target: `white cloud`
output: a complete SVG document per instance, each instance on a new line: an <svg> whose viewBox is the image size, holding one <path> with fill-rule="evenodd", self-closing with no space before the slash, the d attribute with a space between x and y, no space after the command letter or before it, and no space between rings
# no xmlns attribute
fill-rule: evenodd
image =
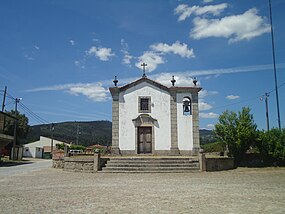
<svg viewBox="0 0 285 214"><path fill-rule="evenodd" d="M145 51L142 56L138 57L138 62L136 63L136 67L141 68L141 64L144 62L147 63L146 72L151 72L156 69L159 64L163 64L167 61L166 60L163 56L166 54L176 54L182 57L190 58L191 57L195 57L193 49L189 49L187 44L176 41L176 42L170 45L165 43L160 43L154 44L150 46L150 51Z"/></svg>
<svg viewBox="0 0 285 214"><path fill-rule="evenodd" d="M103 87L102 88L102 84L98 83L99 84L85 84L70 86L72 87L68 88L68 92L73 95L75 95L77 96L81 94L87 97L91 100L97 102L103 102L107 100L108 98L109 91Z"/></svg>
<svg viewBox="0 0 285 214"><path fill-rule="evenodd" d="M86 69L85 68L84 62L77 60L75 61L74 62L75 66L76 66L82 69Z"/></svg>
<svg viewBox="0 0 285 214"><path fill-rule="evenodd" d="M113 54L111 48L107 48L101 47L92 46L87 52L86 50L87 55L91 56L93 55L100 59L102 61L106 61L110 60L111 57L115 56L114 52Z"/></svg>
<svg viewBox="0 0 285 214"><path fill-rule="evenodd" d="M238 15L227 16L220 19L215 19L195 18L193 22L194 23L194 27L190 33L190 37L194 39L199 39L211 37L222 37L229 38L230 43L239 41L244 40L249 40L255 37L262 35L262 34L270 32L270 25L266 23L266 19L262 17L257 15L258 11L254 8L249 10L242 14Z"/></svg>
<svg viewBox="0 0 285 214"><path fill-rule="evenodd" d="M186 76L191 76L195 77L199 76L218 75L227 74L242 73L251 72L264 71L272 69L273 64L267 64L263 65L259 65L247 66L240 67L224 68L216 69L200 70L184 71L180 71L172 72L172 75L181 74L185 75ZM285 63L281 63L276 66L280 69L283 68L285 68Z"/></svg>
<svg viewBox="0 0 285 214"><path fill-rule="evenodd" d="M212 109L212 106L209 104L203 101L201 101L198 103L199 107L199 111L204 111Z"/></svg>
<svg viewBox="0 0 285 214"><path fill-rule="evenodd" d="M208 91L204 89L205 90L201 90L199 93L199 98L203 98L207 96L211 96L216 95L219 93L216 91Z"/></svg>
<svg viewBox="0 0 285 214"><path fill-rule="evenodd" d="M172 85L171 82L172 77L174 74L175 81L176 79L175 86L194 86L192 77L188 75L184 75L183 73L159 73L161 74L151 75L151 77L152 79L162 84L167 86L171 86ZM199 82L196 84L199 85Z"/></svg>
<svg viewBox="0 0 285 214"><path fill-rule="evenodd" d="M165 62L165 60L157 53L150 51L145 51L142 56L138 57L138 61L135 66L141 69L141 64L144 62L148 63L147 64L146 68L146 72L151 72L156 69L159 64L164 64Z"/></svg>
<svg viewBox="0 0 285 214"><path fill-rule="evenodd" d="M166 85L170 86L170 82L172 75L178 76L180 75L182 80L185 80L181 86L191 86L192 82L191 76L200 76L214 74L218 73L221 74L226 74L246 72L252 72L268 70L272 69L272 65L255 65L253 66L241 67L221 69L203 70L179 72L167 73L163 73L152 75L150 75L150 78L159 82ZM89 83L85 84L81 83L76 84L67 84L52 86L30 89L24 91L26 92L31 92L54 91L70 91L70 87L83 87L86 85L93 85L97 86L99 84L102 88L112 85L113 78L108 80L100 81L100 83ZM199 94L200 98L217 94L219 92L213 91L208 91L202 90ZM122 85L127 84L131 82L136 80L137 78L131 78L127 78L119 79L119 84ZM206 109L210 107L210 104L200 104L200 110ZM280 68L285 68L285 63L280 63L282 64L277 64L277 68L282 69ZM200 99L199 103L204 103L203 99ZM178 84L180 81L175 82ZM105 89L105 90L107 94L107 89Z"/></svg>
<svg viewBox="0 0 285 214"><path fill-rule="evenodd" d="M152 45L150 47L153 51L158 52L162 54L171 53L179 55L184 58L184 57L188 58L193 57L195 57L193 49L188 49L188 45L184 43L179 43L181 42L177 41L171 45L169 45L165 43L160 43Z"/></svg>
<svg viewBox="0 0 285 214"><path fill-rule="evenodd" d="M233 95L230 95L226 96L226 99L231 100L239 99L240 97L241 96Z"/></svg>
<svg viewBox="0 0 285 214"><path fill-rule="evenodd" d="M121 38L121 45L122 47L121 52L122 52L124 56L123 55L122 63L129 66L130 68L131 66L131 61L133 58L134 57L130 55L128 49L128 45L123 38L122 40Z"/></svg>
<svg viewBox="0 0 285 214"><path fill-rule="evenodd" d="M213 124L207 124L207 128L212 129L216 128L215 127L215 125Z"/></svg>
<svg viewBox="0 0 285 214"><path fill-rule="evenodd" d="M218 116L220 115L212 112L208 112L210 113L199 113L199 115L201 118L212 119L220 117Z"/></svg>
<svg viewBox="0 0 285 214"><path fill-rule="evenodd" d="M131 63L132 58L134 58L127 52L129 51L124 51L123 54L124 52L124 56L122 62L123 64L130 65Z"/></svg>
<svg viewBox="0 0 285 214"><path fill-rule="evenodd" d="M40 50L40 47L36 45L34 45L34 47L36 50Z"/></svg>
<svg viewBox="0 0 285 214"><path fill-rule="evenodd" d="M74 46L75 45L75 41L73 40L68 41L70 42L71 46Z"/></svg>
<svg viewBox="0 0 285 214"><path fill-rule="evenodd" d="M178 20L179 21L183 21L187 18L191 16L191 14L197 15L210 14L215 15L215 16L220 14L224 9L228 7L229 6L225 3L221 3L223 4L213 5L209 5L201 7L199 6L193 5L195 6L189 7L189 6L185 4L181 4L176 7L174 11L175 15L179 15Z"/></svg>
<svg viewBox="0 0 285 214"><path fill-rule="evenodd" d="M36 59L35 58L27 54L24 54L24 57L28 60L32 61Z"/></svg>
<svg viewBox="0 0 285 214"><path fill-rule="evenodd" d="M95 102L103 102L108 100L109 98L109 91L104 87L103 87L102 83L98 82L96 83L87 83L65 84L52 86L46 87L38 88L27 90L27 92L32 92L51 91L64 91L69 93L69 94L77 96L82 95L86 96L89 99Z"/></svg>

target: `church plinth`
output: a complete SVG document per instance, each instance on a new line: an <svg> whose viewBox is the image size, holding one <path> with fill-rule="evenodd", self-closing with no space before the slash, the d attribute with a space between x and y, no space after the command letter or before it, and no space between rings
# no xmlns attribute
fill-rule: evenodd
<svg viewBox="0 0 285 214"><path fill-rule="evenodd" d="M170 151L170 155L175 155L173 156L180 155L180 152L178 148L171 148Z"/></svg>

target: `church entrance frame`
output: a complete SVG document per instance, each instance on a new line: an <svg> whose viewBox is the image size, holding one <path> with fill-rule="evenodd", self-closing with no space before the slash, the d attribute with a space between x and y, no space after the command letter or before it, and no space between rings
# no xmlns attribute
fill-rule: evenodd
<svg viewBox="0 0 285 214"><path fill-rule="evenodd" d="M157 120L153 118L148 114L141 114L135 119L133 119L134 126L135 130L135 154L154 154L155 152L155 126L159 126ZM143 149L146 148L148 149Z"/></svg>
<svg viewBox="0 0 285 214"><path fill-rule="evenodd" d="M151 127L145 126L147 127L138 127L137 130L138 134L137 145L137 153L140 154L151 154L153 149L152 148L153 135L152 132L152 127Z"/></svg>

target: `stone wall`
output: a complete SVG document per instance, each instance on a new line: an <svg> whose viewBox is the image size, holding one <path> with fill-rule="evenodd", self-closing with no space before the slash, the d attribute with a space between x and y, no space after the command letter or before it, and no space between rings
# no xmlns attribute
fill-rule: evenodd
<svg viewBox="0 0 285 214"><path fill-rule="evenodd" d="M64 167L64 163L63 159L53 159L52 166L52 168L63 169Z"/></svg>
<svg viewBox="0 0 285 214"><path fill-rule="evenodd" d="M206 171L218 171L234 169L235 167L234 162L234 158L224 157L222 158L206 158Z"/></svg>
<svg viewBox="0 0 285 214"><path fill-rule="evenodd" d="M76 158L70 157L65 157L64 160L64 166L63 170L66 171L83 172L93 172L94 170L94 158L84 158L74 157Z"/></svg>

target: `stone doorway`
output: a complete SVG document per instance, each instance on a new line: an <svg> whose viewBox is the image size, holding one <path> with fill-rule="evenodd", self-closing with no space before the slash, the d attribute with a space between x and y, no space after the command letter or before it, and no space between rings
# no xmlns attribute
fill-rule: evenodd
<svg viewBox="0 0 285 214"><path fill-rule="evenodd" d="M138 154L148 154L152 153L152 127L138 127Z"/></svg>

